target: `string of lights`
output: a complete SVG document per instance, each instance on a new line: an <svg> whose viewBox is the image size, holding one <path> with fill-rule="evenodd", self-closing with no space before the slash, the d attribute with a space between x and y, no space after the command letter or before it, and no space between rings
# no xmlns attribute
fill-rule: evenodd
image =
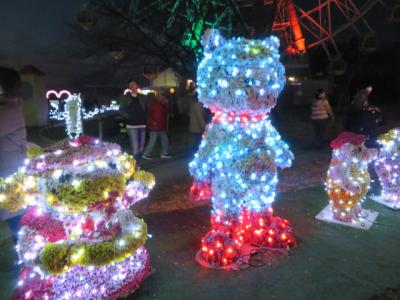
<svg viewBox="0 0 400 300"><path fill-rule="evenodd" d="M62 111L60 110L58 105L52 105L53 109L49 110L49 118L55 120L62 121L64 120L66 124L66 132L68 137L72 139L76 138L82 134L82 119L87 120L106 113L114 111L118 111L120 107L116 101L111 101L111 105L103 105L99 108L95 108L92 110L87 111L86 109L82 108L82 102L80 94L68 94L68 98L64 102L64 110ZM47 96L50 96L49 92Z"/></svg>

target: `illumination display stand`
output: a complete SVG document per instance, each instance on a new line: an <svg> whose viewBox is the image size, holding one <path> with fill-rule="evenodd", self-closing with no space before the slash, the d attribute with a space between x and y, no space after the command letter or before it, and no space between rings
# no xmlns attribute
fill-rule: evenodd
<svg viewBox="0 0 400 300"><path fill-rule="evenodd" d="M330 199L330 203L316 216L316 219L367 230L372 226L378 215L378 212L364 209L361 206L370 187L370 176L368 170L368 164L376 158L377 153L377 149L369 149L365 147L364 143L366 139L365 135L360 135L349 132L342 132L331 144L333 151L332 157L327 175L326 185L325 183L327 193Z"/></svg>
<svg viewBox="0 0 400 300"><path fill-rule="evenodd" d="M16 248L20 259L24 265L12 299L116 299L127 295L137 289L142 281L150 273L150 263L147 251L144 247L147 236L147 227L144 221L134 216L129 207L147 196L154 185L154 175L136 169L134 158L122 152L117 144L103 143L91 137L82 136L45 149L35 148L30 150L24 167L0 183L0 207L15 211L28 206L26 214L22 218L18 241Z"/></svg>
<svg viewBox="0 0 400 300"><path fill-rule="evenodd" d="M385 134L379 136L377 140L381 147L377 160L375 162L375 170L378 176L382 190L381 195L371 195L370 198L375 201L393 209L400 210L400 127L389 131Z"/></svg>
<svg viewBox="0 0 400 300"><path fill-rule="evenodd" d="M260 40L250 40L242 38L225 39L215 30L208 30L201 39L204 50L204 57L199 65L197 75L197 88L199 100L212 110L214 117L205 132L199 149L189 167L194 180L190 193L193 200L212 199L211 229L202 240L201 247L196 256L197 261L204 266L214 268L234 269L245 260L254 249L285 250L295 245L295 239L291 232L291 227L287 221L273 215L272 204L275 198L277 180L277 168L291 167L293 155L270 121L268 116L284 86L285 81L284 68L279 59L279 41L275 36Z"/></svg>
<svg viewBox="0 0 400 300"><path fill-rule="evenodd" d="M50 100L51 110L49 111L49 115L50 119L61 121L64 120L66 125L66 133L69 139L73 139L81 135L83 132L82 120L86 120L91 119L97 116L100 116L108 112L118 111L120 107L115 101L111 101L111 105L103 105L99 108L95 107L97 108L88 111L82 107L82 102L80 94L71 94L69 91L65 90L58 92L52 90L47 92L46 96L49 100L51 96L55 96L59 100ZM61 97L65 95L67 97L64 101L64 110L61 111L59 102ZM99 124L100 137L102 134L101 125Z"/></svg>

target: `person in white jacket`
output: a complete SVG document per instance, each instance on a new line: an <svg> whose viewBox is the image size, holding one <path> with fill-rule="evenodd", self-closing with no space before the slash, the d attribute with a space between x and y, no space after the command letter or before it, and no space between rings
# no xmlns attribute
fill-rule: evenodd
<svg viewBox="0 0 400 300"><path fill-rule="evenodd" d="M21 83L21 79L19 73L15 70L4 67L0 67L0 177L5 178L18 170L23 164L26 154L27 139L24 119L19 99L19 91ZM15 241L18 227L22 212L16 214L7 212L6 210L0 209L0 219L6 221L9 226Z"/></svg>

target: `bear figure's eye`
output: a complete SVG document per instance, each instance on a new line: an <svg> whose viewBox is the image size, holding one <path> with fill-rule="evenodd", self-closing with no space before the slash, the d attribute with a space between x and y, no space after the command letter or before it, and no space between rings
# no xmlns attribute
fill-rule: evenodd
<svg viewBox="0 0 400 300"><path fill-rule="evenodd" d="M245 78L245 83L247 87L253 86L255 85L255 81L253 79L249 78L247 78L246 80Z"/></svg>

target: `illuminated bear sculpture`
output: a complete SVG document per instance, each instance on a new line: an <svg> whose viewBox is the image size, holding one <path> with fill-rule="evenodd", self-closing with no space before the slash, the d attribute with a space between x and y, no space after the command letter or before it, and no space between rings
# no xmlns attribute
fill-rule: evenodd
<svg viewBox="0 0 400 300"><path fill-rule="evenodd" d="M199 262L207 267L228 268L237 263L247 245L259 247L285 249L294 245L295 240L291 233L291 229L287 221L273 216L272 205L276 195L277 175L277 168L291 167L293 155L268 118L270 111L276 104L277 98L285 83L284 67L279 60L279 41L275 36L260 40L237 38L226 40L215 30L208 30L203 37L204 57L199 65L197 75L198 97L214 114L213 120L208 126L199 149L189 167L195 179L190 191L192 198L199 200L211 198L213 207L211 221L213 229L202 239L202 246L196 257Z"/></svg>

